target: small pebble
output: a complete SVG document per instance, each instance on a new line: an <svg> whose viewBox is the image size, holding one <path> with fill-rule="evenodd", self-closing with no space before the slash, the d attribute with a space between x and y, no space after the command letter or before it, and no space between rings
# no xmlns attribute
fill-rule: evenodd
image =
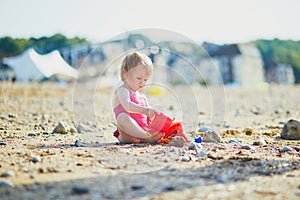
<svg viewBox="0 0 300 200"><path fill-rule="evenodd" d="M284 126L281 132L281 137L282 139L295 140L300 140L300 121L294 120L295 119L290 119Z"/></svg>
<svg viewBox="0 0 300 200"><path fill-rule="evenodd" d="M52 133L67 134L68 132L68 128L66 124L62 122L59 122L55 128L53 129Z"/></svg>
<svg viewBox="0 0 300 200"><path fill-rule="evenodd" d="M226 177L222 175L218 177L217 176L217 181L220 183L226 183L228 181Z"/></svg>
<svg viewBox="0 0 300 200"><path fill-rule="evenodd" d="M32 157L29 161L35 163L42 161L40 160L42 159L38 156L34 156L36 157Z"/></svg>
<svg viewBox="0 0 300 200"><path fill-rule="evenodd" d="M132 185L131 188L133 190L139 190L144 188L144 186L142 185Z"/></svg>
<svg viewBox="0 0 300 200"><path fill-rule="evenodd" d="M224 125L223 128L230 128L230 125Z"/></svg>
<svg viewBox="0 0 300 200"><path fill-rule="evenodd" d="M217 133L215 131L211 130L212 131L206 131L203 137L203 142L209 142L218 143L222 141L221 136Z"/></svg>
<svg viewBox="0 0 300 200"><path fill-rule="evenodd" d="M243 145L239 147L242 149L250 150L254 148L250 145Z"/></svg>
<svg viewBox="0 0 300 200"><path fill-rule="evenodd" d="M5 177L3 178L10 177L14 177L15 173L12 171L6 171L8 172L3 172L1 175L1 177Z"/></svg>
<svg viewBox="0 0 300 200"><path fill-rule="evenodd" d="M183 147L186 142L183 137L179 136L175 136L174 139L173 137L169 143L170 146L181 147Z"/></svg>
<svg viewBox="0 0 300 200"><path fill-rule="evenodd" d="M4 180L0 180L0 189L2 187L6 187L4 186L9 187L14 187L14 185L9 181Z"/></svg>
<svg viewBox="0 0 300 200"><path fill-rule="evenodd" d="M194 156L199 157L206 157L209 155L203 151L200 152L196 153L196 155Z"/></svg>
<svg viewBox="0 0 300 200"><path fill-rule="evenodd" d="M89 132L93 130L89 127L85 125L81 124L79 124L76 129L77 129L77 130L78 133Z"/></svg>
<svg viewBox="0 0 300 200"><path fill-rule="evenodd" d="M288 146L284 146L281 150L278 151L282 153L285 152L290 152L288 151L296 152L296 150Z"/></svg>
<svg viewBox="0 0 300 200"><path fill-rule="evenodd" d="M69 130L70 132L71 133L78 133L76 128L72 126L72 128L71 126Z"/></svg>
<svg viewBox="0 0 300 200"><path fill-rule="evenodd" d="M37 136L37 134L35 133L28 133L28 136L33 137Z"/></svg>
<svg viewBox="0 0 300 200"><path fill-rule="evenodd" d="M17 115L12 113L11 113L7 116L10 118L17 118Z"/></svg>
<svg viewBox="0 0 300 200"><path fill-rule="evenodd" d="M187 155L183 156L182 156L180 160L183 162L187 162L191 161L191 157Z"/></svg>
<svg viewBox="0 0 300 200"><path fill-rule="evenodd" d="M175 187L173 186L167 186L165 187L164 187L163 191L171 191L175 190Z"/></svg>
<svg viewBox="0 0 300 200"><path fill-rule="evenodd" d="M7 144L5 143L7 142L1 141L0 142L1 147L3 144L3 146Z"/></svg>
<svg viewBox="0 0 300 200"><path fill-rule="evenodd" d="M83 144L78 140L75 141L75 146L78 147L84 147L84 144Z"/></svg>
<svg viewBox="0 0 300 200"><path fill-rule="evenodd" d="M242 140L238 139L231 139L230 138L229 143L241 144L242 142Z"/></svg>
<svg viewBox="0 0 300 200"><path fill-rule="evenodd" d="M267 145L264 139L260 137L257 137L255 141L254 140L253 145L262 146L263 146Z"/></svg>
<svg viewBox="0 0 300 200"><path fill-rule="evenodd" d="M189 150L198 150L202 148L201 144L199 144L195 142L189 142L188 147Z"/></svg>
<svg viewBox="0 0 300 200"><path fill-rule="evenodd" d="M89 188L86 186L76 185L78 186L73 186L72 190L73 194L84 194L89 193Z"/></svg>

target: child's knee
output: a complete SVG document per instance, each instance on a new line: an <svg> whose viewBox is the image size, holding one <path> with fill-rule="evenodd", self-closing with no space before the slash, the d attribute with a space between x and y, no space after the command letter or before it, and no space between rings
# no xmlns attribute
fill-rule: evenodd
<svg viewBox="0 0 300 200"><path fill-rule="evenodd" d="M118 127L122 129L128 124L130 120L129 118L130 116L128 114L124 113L120 113L116 120L117 124Z"/></svg>
<svg viewBox="0 0 300 200"><path fill-rule="evenodd" d="M128 121L129 117L128 114L124 113L120 113L117 118L117 120L116 118L117 123L124 123L124 121Z"/></svg>

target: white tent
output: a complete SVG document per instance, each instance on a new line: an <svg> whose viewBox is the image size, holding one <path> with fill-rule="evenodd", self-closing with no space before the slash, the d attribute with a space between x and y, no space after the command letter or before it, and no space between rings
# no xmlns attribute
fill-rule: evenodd
<svg viewBox="0 0 300 200"><path fill-rule="evenodd" d="M67 63L65 61L57 50L55 50L47 54L41 55L36 52L32 47L20 55L15 57L4 58L2 62L12 67L15 72L17 81L25 82L37 80L40 80L45 77L48 78L54 75L61 79L65 79L69 80L71 78L76 78L78 75L78 71L72 67Z"/></svg>

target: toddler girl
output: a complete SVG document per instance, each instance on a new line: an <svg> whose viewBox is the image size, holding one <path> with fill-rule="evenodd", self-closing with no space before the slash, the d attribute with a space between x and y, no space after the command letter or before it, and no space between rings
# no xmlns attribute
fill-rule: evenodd
<svg viewBox="0 0 300 200"><path fill-rule="evenodd" d="M137 52L132 52L125 57L121 66L121 78L123 82L123 85L117 88L115 92L114 109L115 117L117 124L117 129L114 133L114 136L122 143L139 143L143 142L154 143L164 136L164 134L160 132L152 131L149 127L151 119L157 111L149 107L146 96L140 91L145 85L147 81L152 74L153 70L153 65L149 57L144 54Z"/></svg>

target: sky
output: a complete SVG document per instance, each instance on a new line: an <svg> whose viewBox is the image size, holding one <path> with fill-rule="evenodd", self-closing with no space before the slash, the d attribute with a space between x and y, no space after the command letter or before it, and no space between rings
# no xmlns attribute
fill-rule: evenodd
<svg viewBox="0 0 300 200"><path fill-rule="evenodd" d="M83 37L92 42L104 42L124 33L146 28L149 29L156 29L169 30L182 35L196 42L200 42L207 41L221 44L230 43L239 43L252 41L258 39L272 39L277 38L287 40L287 39L300 40L300 28L299 24L300 14L299 10L300 6L300 0L187 0L98 0L0 0L0 37L9 36L16 38L24 38L50 36L60 32L68 37ZM160 36L159 32L156 36Z"/></svg>

